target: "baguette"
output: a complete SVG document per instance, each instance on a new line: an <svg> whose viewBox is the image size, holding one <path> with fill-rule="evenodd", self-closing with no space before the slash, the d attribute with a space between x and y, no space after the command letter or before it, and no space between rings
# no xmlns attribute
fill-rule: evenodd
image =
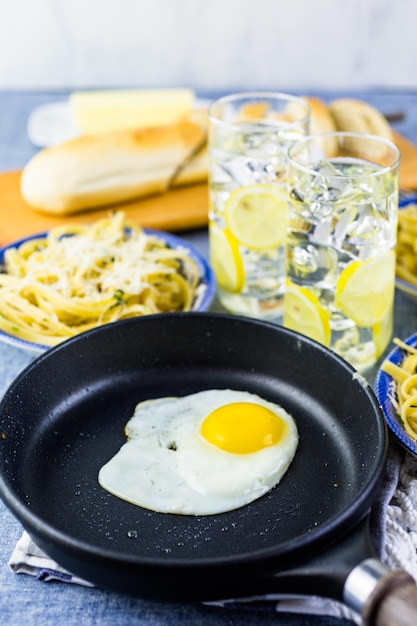
<svg viewBox="0 0 417 626"><path fill-rule="evenodd" d="M310 96L302 98L309 104L311 110L310 117L310 134L318 134L337 131L335 122L325 102L319 98Z"/></svg>
<svg viewBox="0 0 417 626"><path fill-rule="evenodd" d="M206 132L200 124L187 120L182 120L172 125L85 135L40 151L31 159L22 172L20 188L24 200L34 208L50 214L67 215L133 199L167 190L176 174L206 142Z"/></svg>

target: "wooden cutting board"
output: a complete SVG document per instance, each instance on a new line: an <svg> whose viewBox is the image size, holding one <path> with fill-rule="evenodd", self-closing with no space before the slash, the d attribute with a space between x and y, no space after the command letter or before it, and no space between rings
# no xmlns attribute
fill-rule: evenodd
<svg viewBox="0 0 417 626"><path fill-rule="evenodd" d="M90 223L108 215L109 208L124 210L127 219L146 227L167 231L181 231L197 228L206 227L208 220L208 190L206 184L193 185L182 187L166 193L110 207L69 216L53 216L36 211L25 203L20 193L19 183L21 171L0 173L0 246L24 237L44 231L61 224L74 222Z"/></svg>

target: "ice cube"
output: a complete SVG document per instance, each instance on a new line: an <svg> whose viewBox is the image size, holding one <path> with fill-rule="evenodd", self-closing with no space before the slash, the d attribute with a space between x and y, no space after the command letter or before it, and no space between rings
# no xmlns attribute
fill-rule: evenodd
<svg viewBox="0 0 417 626"><path fill-rule="evenodd" d="M314 170L320 175L315 177L315 182L313 188L317 189L317 193L321 193L323 198L330 202L335 202L342 194L344 195L349 187L349 182L343 177L343 173L332 164L327 161L320 161L315 165Z"/></svg>
<svg viewBox="0 0 417 626"><path fill-rule="evenodd" d="M334 205L329 202L321 195L317 194L314 199L310 204L310 212L312 217L316 222L327 218L331 216L334 210Z"/></svg>
<svg viewBox="0 0 417 626"><path fill-rule="evenodd" d="M246 133L242 135L242 150L246 153L253 153L258 155L261 154L265 154L265 146L266 142L265 133L260 131L255 131L250 133Z"/></svg>
<svg viewBox="0 0 417 626"><path fill-rule="evenodd" d="M269 160L244 157L238 157L222 164L223 169L233 180L238 186L243 186L258 183L280 183L286 176L286 163L285 158L281 160L277 159L273 159Z"/></svg>
<svg viewBox="0 0 417 626"><path fill-rule="evenodd" d="M321 175L321 176L326 177L332 176L341 177L342 175L342 171L334 166L332 163L326 160L320 160L313 166L313 170Z"/></svg>
<svg viewBox="0 0 417 626"><path fill-rule="evenodd" d="M313 283L320 283L324 281L334 283L336 274L337 260L336 252L330 246L310 243L300 244L288 249L289 274L296 278L301 279L306 282Z"/></svg>
<svg viewBox="0 0 417 626"><path fill-rule="evenodd" d="M343 209L338 212L338 218L335 223L334 228L333 239L334 237L333 245L338 248L342 245L348 234L349 230L352 226L357 215L356 207L352 204L343 205Z"/></svg>
<svg viewBox="0 0 417 626"><path fill-rule="evenodd" d="M352 237L360 239L369 239L374 237L378 235L381 229L381 220L377 220L372 216L368 215L361 219L355 220L347 230L347 233Z"/></svg>
<svg viewBox="0 0 417 626"><path fill-rule="evenodd" d="M297 246L292 249L292 259L291 259L294 270L299 276L305 273L311 273L316 271L318 267L318 263L317 254L315 248L307 245L306 247Z"/></svg>
<svg viewBox="0 0 417 626"><path fill-rule="evenodd" d="M235 148L237 153L242 153L254 157L266 157L281 154L285 156L287 152L289 143L286 134L276 129L272 129L270 124L264 125L261 124L245 128L243 132L236 137L236 143Z"/></svg>
<svg viewBox="0 0 417 626"><path fill-rule="evenodd" d="M315 169L320 175L308 173L301 174L297 178L296 186L292 192L292 196L297 200L302 200L304 203L302 214L306 219L310 219L316 223L329 218L334 214L337 209L337 203L339 199L348 187L348 183L336 175L337 170L330 164L324 161L318 163Z"/></svg>

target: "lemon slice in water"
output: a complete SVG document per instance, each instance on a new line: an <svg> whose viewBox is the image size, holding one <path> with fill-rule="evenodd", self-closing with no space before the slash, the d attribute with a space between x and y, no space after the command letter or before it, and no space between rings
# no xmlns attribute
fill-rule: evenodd
<svg viewBox="0 0 417 626"><path fill-rule="evenodd" d="M210 262L216 277L217 282L219 287L227 291L234 293L240 293L243 288L245 280L245 275L243 263L239 252L238 243L227 229L222 230L216 223L210 222L209 226L210 248Z"/></svg>
<svg viewBox="0 0 417 626"><path fill-rule="evenodd" d="M375 346L376 354L376 358L380 357L388 345L390 341L393 334L393 317L392 306L389 306L386 311L382 319L373 326L372 331L373 337L373 341Z"/></svg>
<svg viewBox="0 0 417 626"><path fill-rule="evenodd" d="M382 320L392 305L394 293L395 267L395 252L388 251L364 261L357 260L349 264L341 273L336 286L335 302L345 316L351 319L358 327L372 327Z"/></svg>
<svg viewBox="0 0 417 626"><path fill-rule="evenodd" d="M287 196L284 191L271 185L263 184L253 184L236 189L230 196L225 205L225 221L230 231L237 240L248 248L257 250L280 246L285 242L287 217Z"/></svg>
<svg viewBox="0 0 417 626"><path fill-rule="evenodd" d="M321 306L319 299L315 295L305 288L297 286L287 279L286 284L286 290L284 296L284 304L283 325L288 328L303 334L327 346L329 345L331 333L329 312Z"/></svg>

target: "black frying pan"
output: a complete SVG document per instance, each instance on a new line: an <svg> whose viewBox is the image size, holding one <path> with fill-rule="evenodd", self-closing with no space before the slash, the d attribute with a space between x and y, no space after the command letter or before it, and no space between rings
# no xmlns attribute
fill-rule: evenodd
<svg viewBox="0 0 417 626"><path fill-rule="evenodd" d="M407 593L412 586L405 573L393 574L378 571L384 567L375 559L361 563L372 555L367 536L367 517L384 468L387 446L386 427L373 391L347 363L315 342L273 324L222 315L193 313L151 316L108 325L78 336L51 350L29 365L10 387L0 406L0 496L43 550L68 570L101 586L131 594L166 599L203 600L271 592L319 593L332 596L368 613L385 604L363 597L364 579L381 594L391 583ZM98 469L125 443L123 428L139 400L169 395L184 395L201 389L226 387L251 391L284 406L295 417L301 437L297 454L282 482L266 496L238 510L218 515L195 517L153 513L123 501L102 490L97 481Z"/></svg>

